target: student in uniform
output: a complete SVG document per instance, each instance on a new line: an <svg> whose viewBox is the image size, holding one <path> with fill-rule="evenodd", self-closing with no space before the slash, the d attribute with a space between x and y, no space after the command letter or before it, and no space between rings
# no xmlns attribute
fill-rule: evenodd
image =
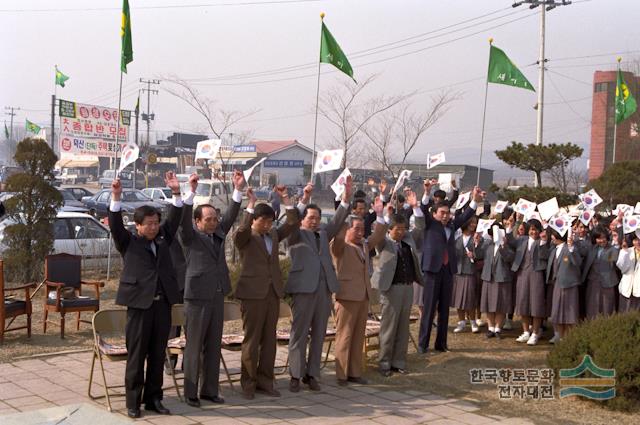
<svg viewBox="0 0 640 425"><path fill-rule="evenodd" d="M623 274L618 287L619 293L619 304L618 311L622 313L634 310L640 310L640 239L639 232L637 231L627 237L620 251L616 265Z"/></svg>
<svg viewBox="0 0 640 425"><path fill-rule="evenodd" d="M483 281L483 285L481 297L481 311L487 315L488 326L488 330L486 334L487 338L501 338L501 332L505 319L506 315L510 313L512 308L513 288L513 275L511 271L511 264L514 258L514 252L504 240L498 245L492 240L486 242L479 254L484 259L484 263L481 277ZM494 226L488 231L489 235L493 237Z"/></svg>
<svg viewBox="0 0 640 425"><path fill-rule="evenodd" d="M536 345L541 335L541 325L546 313L545 302L545 273L547 266L547 261L549 253L549 246L546 239L546 232L541 238L542 224L537 219L531 219L525 225L528 235L515 238L509 234L507 238L508 243L515 251L515 256L511 269L516 275L515 314L521 316L523 333L515 340L519 342L525 342L529 345Z"/></svg>
<svg viewBox="0 0 640 425"><path fill-rule="evenodd" d="M618 259L619 248L610 244L608 231L601 227L596 227L592 233L590 247L586 252L587 256L584 256L584 266L582 269L582 282L586 284L585 301L585 311L587 319L593 319L600 314L607 316L613 314L616 310L617 286L619 282L615 264Z"/></svg>
<svg viewBox="0 0 640 425"><path fill-rule="evenodd" d="M551 229L551 241L553 246L550 251L547 266L547 284L553 285L551 314L550 319L558 333L558 338L562 339L572 327L576 325L579 319L579 295L578 288L581 282L581 273L582 259L573 242L573 238L566 234L562 237L555 229Z"/></svg>
<svg viewBox="0 0 640 425"><path fill-rule="evenodd" d="M478 283L476 278L475 259L477 256L476 251L482 248L474 241L478 220L477 216L474 216L461 226L462 235L456 240L455 245L457 259L456 272L453 278L453 289L451 307L457 308L458 320L458 325L452 332L457 333L464 331L467 316L471 319L471 329L474 334L480 331L475 320L475 309L477 302L477 293L476 288Z"/></svg>

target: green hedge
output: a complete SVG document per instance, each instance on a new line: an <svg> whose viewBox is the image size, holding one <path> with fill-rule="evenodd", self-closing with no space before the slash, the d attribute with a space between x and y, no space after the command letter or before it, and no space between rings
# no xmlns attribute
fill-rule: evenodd
<svg viewBox="0 0 640 425"><path fill-rule="evenodd" d="M554 348L548 356L548 364L559 374L558 369L570 369L578 366L586 354L590 355L597 366L606 369L615 369L616 391L616 397L606 401L593 401L615 410L632 411L640 410L640 312L636 312L618 314L608 317L600 317L593 320L584 322L575 328L559 343Z"/></svg>

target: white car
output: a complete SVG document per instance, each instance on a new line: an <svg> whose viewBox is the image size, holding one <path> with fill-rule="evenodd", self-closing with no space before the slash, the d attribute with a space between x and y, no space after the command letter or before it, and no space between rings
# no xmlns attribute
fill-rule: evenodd
<svg viewBox="0 0 640 425"><path fill-rule="evenodd" d="M69 212L58 212L54 224L54 242L53 253L67 253L81 256L83 268L106 268L110 235L109 229L102 224L89 214ZM0 253L6 249L4 242L4 229L14 221L10 218L6 218L0 222ZM113 242L111 242L111 258L112 264L118 264L122 259L117 251Z"/></svg>
<svg viewBox="0 0 640 425"><path fill-rule="evenodd" d="M162 201L171 202L172 192L170 188L162 188L156 187L158 188L146 188L141 190L144 194L151 198L154 201Z"/></svg>

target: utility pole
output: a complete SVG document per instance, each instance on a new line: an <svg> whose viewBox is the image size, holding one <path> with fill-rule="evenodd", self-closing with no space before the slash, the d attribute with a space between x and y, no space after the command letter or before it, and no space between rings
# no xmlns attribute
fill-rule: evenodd
<svg viewBox="0 0 640 425"><path fill-rule="evenodd" d="M21 109L18 107L11 107L5 106L5 110L11 112L5 112L5 116L6 115L10 116L10 140L13 141L13 117L17 115L16 114L15 111L19 111Z"/></svg>
<svg viewBox="0 0 640 425"><path fill-rule="evenodd" d="M142 120L146 121L147 127L147 136L146 140L147 148L150 144L150 121L155 120L155 114L150 114L150 96L152 93L157 95L159 90L151 89L151 84L158 85L160 84L160 80L152 79L146 79L140 78L140 83L147 84L147 88L143 88L141 92L147 92L147 113L142 113Z"/></svg>
<svg viewBox="0 0 640 425"><path fill-rule="evenodd" d="M570 5L572 2L568 0L521 0L513 3L512 7L517 7L523 4L528 4L530 9L534 9L540 6L540 25L539 34L540 40L538 64L539 70L538 88L537 90L538 98L536 106L537 116L536 139L536 145L543 145L543 123L544 101L544 81L545 63L549 60L545 58L545 26L546 12L554 9L559 6L563 6ZM534 180L536 187L537 185L537 180Z"/></svg>

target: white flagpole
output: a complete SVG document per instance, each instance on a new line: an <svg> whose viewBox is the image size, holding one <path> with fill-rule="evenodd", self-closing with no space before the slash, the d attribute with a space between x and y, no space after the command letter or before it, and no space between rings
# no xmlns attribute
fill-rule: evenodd
<svg viewBox="0 0 640 425"><path fill-rule="evenodd" d="M119 142L119 133L120 125L122 118L121 111L122 89L123 73L121 69L120 76L119 91L118 106L118 110L117 108L118 114L117 127L115 143L116 143L115 150L115 158L114 162L115 176L117 179L119 176L118 168L117 164L118 160Z"/></svg>
<svg viewBox="0 0 640 425"><path fill-rule="evenodd" d="M318 120L319 102L320 78L321 62L319 57L318 59L317 85L316 98L315 117L314 128L313 145L313 149L311 167L311 176L310 183L314 185L314 171L317 152L316 151L317 129ZM325 15L324 12L320 12L321 22L322 22ZM322 31L321 36L320 51L322 46Z"/></svg>
<svg viewBox="0 0 640 425"><path fill-rule="evenodd" d="M481 138L480 152L479 159L479 163L477 173L477 178L476 185L480 187L480 176L482 164L483 148L484 141L485 135L486 111L487 104L488 90L488 70L487 75L485 87L485 91L484 102L482 123ZM490 47L493 41L493 38L489 38Z"/></svg>

